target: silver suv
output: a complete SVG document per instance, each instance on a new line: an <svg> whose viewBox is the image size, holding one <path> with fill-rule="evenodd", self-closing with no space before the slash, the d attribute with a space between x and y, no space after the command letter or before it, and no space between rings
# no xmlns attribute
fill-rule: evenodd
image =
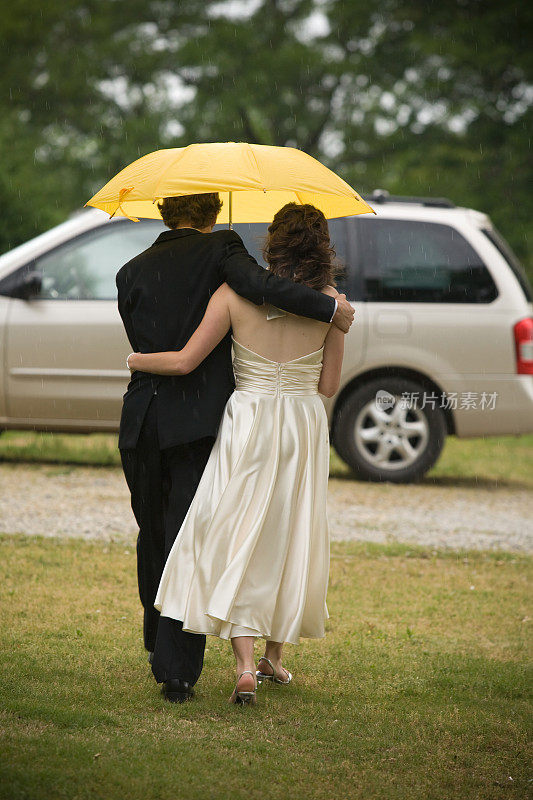
<svg viewBox="0 0 533 800"><path fill-rule="evenodd" d="M447 435L466 437L533 432L533 308L531 291L523 269L485 215L441 200L390 198L383 192L368 198L378 215L330 220L331 238L345 269L339 285L356 307L356 320L348 336L340 391L327 402L332 442L338 453L362 479L404 482L418 479L437 461ZM102 212L90 209L0 257L0 428L90 432L117 431L121 401L129 376L124 364L129 348L116 307L115 274L121 265L151 244L163 228L162 222L111 220ZM266 224L234 226L259 262Z"/></svg>

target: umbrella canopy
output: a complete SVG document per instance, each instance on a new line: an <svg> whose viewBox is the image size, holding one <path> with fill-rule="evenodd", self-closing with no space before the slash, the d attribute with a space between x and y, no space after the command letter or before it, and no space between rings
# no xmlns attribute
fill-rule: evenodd
<svg viewBox="0 0 533 800"><path fill-rule="evenodd" d="M217 219L217 223L246 222L269 222L280 208L288 202L309 203L317 207L329 218L376 212L345 181L315 159L298 149L245 143L226 142L222 143L199 143L180 148L159 150L143 156L122 170L85 204L108 212L112 216L125 216L131 218L162 219L156 202L164 197L213 192L219 192L224 205Z"/></svg>

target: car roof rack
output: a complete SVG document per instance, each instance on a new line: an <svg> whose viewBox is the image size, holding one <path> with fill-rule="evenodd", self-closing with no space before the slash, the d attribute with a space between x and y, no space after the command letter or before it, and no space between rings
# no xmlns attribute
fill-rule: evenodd
<svg viewBox="0 0 533 800"><path fill-rule="evenodd" d="M416 197L390 195L387 190L379 189L375 189L371 195L363 195L363 199L372 202L380 204L389 203L399 203L414 204L433 207L450 208L455 208L456 206L453 202L446 198Z"/></svg>

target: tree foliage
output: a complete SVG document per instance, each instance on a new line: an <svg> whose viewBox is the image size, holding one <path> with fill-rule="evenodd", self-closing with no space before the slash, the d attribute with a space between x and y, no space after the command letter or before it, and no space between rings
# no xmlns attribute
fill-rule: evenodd
<svg viewBox="0 0 533 800"><path fill-rule="evenodd" d="M110 176L138 156L155 149L198 141L243 140L300 147L327 163L362 192L381 186L396 194L447 195L455 202L487 211L531 267L533 259L527 237L532 207L529 191L530 128L533 102L531 38L533 7L518 0L377 0L372 5L362 0L181 0L108 0L20 0L4 9L0 25L4 47L0 56L0 94L2 98L0 187L4 211L0 229L0 247L4 250L58 220L82 204Z"/></svg>

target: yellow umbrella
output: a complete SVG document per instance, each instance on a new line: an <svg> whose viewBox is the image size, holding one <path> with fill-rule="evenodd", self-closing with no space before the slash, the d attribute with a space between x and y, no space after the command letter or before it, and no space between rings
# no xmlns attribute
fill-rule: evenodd
<svg viewBox="0 0 533 800"><path fill-rule="evenodd" d="M224 205L216 222L225 223L240 222L269 222L280 208L288 202L309 203L321 209L327 218L340 217L375 212L345 181L315 159L298 149L245 143L194 143L185 147L160 150L145 155L122 170L85 204L108 212L112 216L125 216L131 219L143 218L162 219L156 202L164 197L213 192L219 192Z"/></svg>

